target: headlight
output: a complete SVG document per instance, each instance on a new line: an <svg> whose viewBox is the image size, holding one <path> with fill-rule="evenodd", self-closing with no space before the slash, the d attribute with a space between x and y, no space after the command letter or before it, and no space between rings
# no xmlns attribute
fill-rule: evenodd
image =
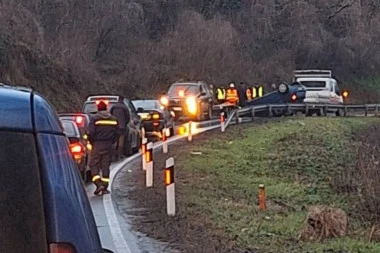
<svg viewBox="0 0 380 253"><path fill-rule="evenodd" d="M163 106L167 106L169 103L169 101L167 97L165 96L164 96L160 98L160 102Z"/></svg>
<svg viewBox="0 0 380 253"><path fill-rule="evenodd" d="M288 90L288 85L284 84L286 83L281 83L278 87L279 92L282 93L286 93Z"/></svg>
<svg viewBox="0 0 380 253"><path fill-rule="evenodd" d="M197 102L195 98L193 97L188 97L186 100L187 109L189 113L195 115L197 112Z"/></svg>

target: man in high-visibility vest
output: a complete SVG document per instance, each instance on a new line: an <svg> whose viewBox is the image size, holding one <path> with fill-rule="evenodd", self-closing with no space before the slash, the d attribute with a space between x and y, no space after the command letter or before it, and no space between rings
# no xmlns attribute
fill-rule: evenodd
<svg viewBox="0 0 380 253"><path fill-rule="evenodd" d="M236 88L234 83L231 83L229 86L229 87L226 92L226 101L233 104L237 105L237 104L239 100L238 91Z"/></svg>
<svg viewBox="0 0 380 253"><path fill-rule="evenodd" d="M91 169L92 181L96 187L94 194L97 195L101 193L109 193L108 189L111 160L113 152L113 145L119 138L120 134L118 126L118 122L115 117L110 114L107 110L107 104L102 101L98 105L98 111L96 115L90 120L89 126L89 130L88 139L92 146L89 165ZM102 176L100 176L100 171L102 172Z"/></svg>
<svg viewBox="0 0 380 253"><path fill-rule="evenodd" d="M225 101L226 97L226 91L224 89L220 88L218 88L217 91L217 98L218 102L223 103Z"/></svg>

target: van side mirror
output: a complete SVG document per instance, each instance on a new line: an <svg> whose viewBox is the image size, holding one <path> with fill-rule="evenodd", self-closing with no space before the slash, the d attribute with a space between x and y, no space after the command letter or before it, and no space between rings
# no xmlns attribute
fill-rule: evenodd
<svg viewBox="0 0 380 253"><path fill-rule="evenodd" d="M139 107L137 108L137 112L143 112L145 110L143 108Z"/></svg>
<svg viewBox="0 0 380 253"><path fill-rule="evenodd" d="M113 251L106 249L102 249L103 253L115 253Z"/></svg>
<svg viewBox="0 0 380 253"><path fill-rule="evenodd" d="M205 96L206 95L206 91L205 93L204 91L200 93L200 96Z"/></svg>

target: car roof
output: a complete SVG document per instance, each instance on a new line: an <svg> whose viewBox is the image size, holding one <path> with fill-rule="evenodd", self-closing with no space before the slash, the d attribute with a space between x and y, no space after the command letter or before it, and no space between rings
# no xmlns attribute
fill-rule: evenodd
<svg viewBox="0 0 380 253"><path fill-rule="evenodd" d="M173 83L172 86L184 86L189 85L198 86L202 84L203 84L205 83L195 82L182 82L178 83Z"/></svg>
<svg viewBox="0 0 380 253"><path fill-rule="evenodd" d="M0 129L17 130L31 132L42 132L54 134L63 134L63 129L55 110L52 106L43 96L29 88L21 87L17 87L0 84Z"/></svg>

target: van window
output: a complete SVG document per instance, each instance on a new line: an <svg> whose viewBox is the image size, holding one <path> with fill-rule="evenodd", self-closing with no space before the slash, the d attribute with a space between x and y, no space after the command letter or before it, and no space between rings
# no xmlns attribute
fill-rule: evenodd
<svg viewBox="0 0 380 253"><path fill-rule="evenodd" d="M27 252L47 252L47 246L45 228L44 211L42 197L42 189L40 181L40 176L34 138L32 134L28 133L6 132L0 131L0 184L2 188L0 192L0 252L14 253Z"/></svg>
<svg viewBox="0 0 380 253"><path fill-rule="evenodd" d="M300 81L301 84L307 88L325 88L326 86L326 82L324 81Z"/></svg>

